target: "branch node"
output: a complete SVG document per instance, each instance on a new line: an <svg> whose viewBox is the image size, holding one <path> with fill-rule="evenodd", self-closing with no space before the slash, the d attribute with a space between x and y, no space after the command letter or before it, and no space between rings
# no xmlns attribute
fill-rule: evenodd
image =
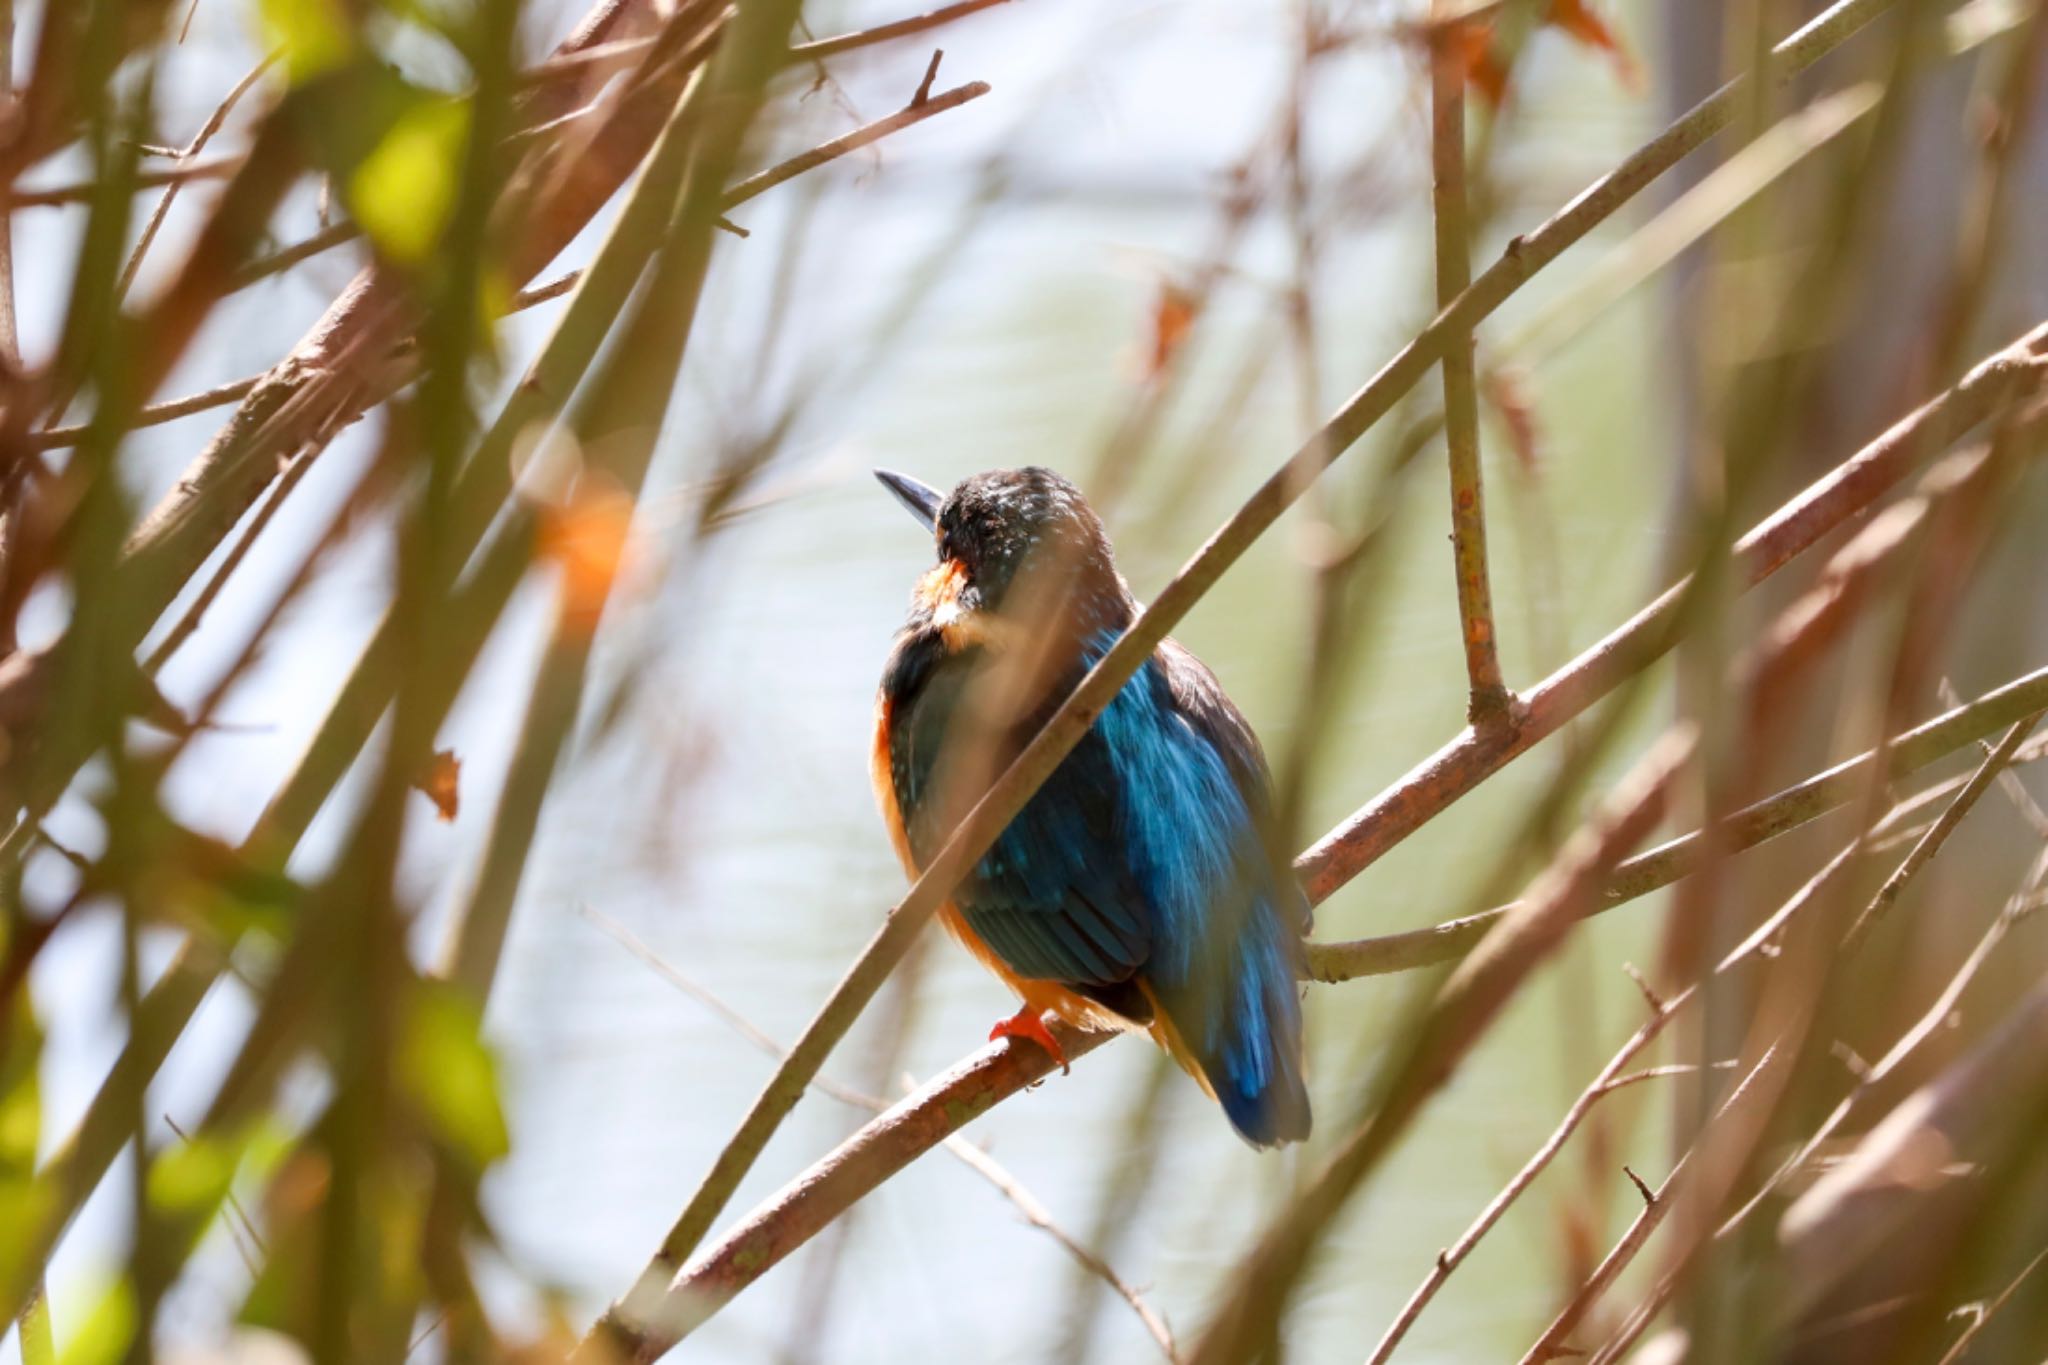
<svg viewBox="0 0 2048 1365"><path fill-rule="evenodd" d="M916 90L908 107L914 109L923 107L927 103L944 54L943 49L935 49L921 81Z"/></svg>
<svg viewBox="0 0 2048 1365"><path fill-rule="evenodd" d="M1647 1207L1654 1208L1658 1202L1655 1194L1647 1185L1628 1165L1624 1164L1622 1170L1635 1187Z"/></svg>
<svg viewBox="0 0 2048 1365"><path fill-rule="evenodd" d="M1622 962L1622 969L1630 978L1638 988L1653 1015L1660 1016L1667 1012L1668 1006L1641 971L1630 962Z"/></svg>

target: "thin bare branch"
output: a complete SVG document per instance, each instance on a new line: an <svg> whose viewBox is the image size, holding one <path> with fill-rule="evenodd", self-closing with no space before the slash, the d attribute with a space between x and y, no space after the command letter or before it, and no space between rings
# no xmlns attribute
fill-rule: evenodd
<svg viewBox="0 0 2048 1365"><path fill-rule="evenodd" d="M191 140L184 147L171 152L179 164L189 163L200 154L225 124L233 109L278 59L280 54L274 50L259 60L242 79L233 86ZM151 214L122 271L115 293L116 299L125 297L147 253L185 182L176 180L168 185Z"/></svg>
<svg viewBox="0 0 2048 1365"><path fill-rule="evenodd" d="M1941 1357L1937 1365L1955 1365L1963 1359L1968 1349L1996 1313L2006 1306L2022 1285L2048 1258L2048 1248L2044 1248L2031 1259L1996 1297L1987 1304L1967 1305L1969 1320L1964 1330Z"/></svg>
<svg viewBox="0 0 2048 1365"><path fill-rule="evenodd" d="M928 31L1007 2L1009 0L959 0L955 3L919 15L860 31L790 46L787 60L792 65L812 62L883 42Z"/></svg>
<svg viewBox="0 0 2048 1365"><path fill-rule="evenodd" d="M1680 1159L1654 1194L1645 1194L1644 1204L1627 1230L1521 1359L1521 1365L1537 1365L1563 1356L1581 1354L1568 1346L1568 1337L1646 1243L1672 1207L1694 1157L1690 1151ZM1779 1050L1766 1051L1720 1109L1723 1116L1754 1103L1761 1092L1758 1083L1768 1070L1784 1068L1788 1058ZM1641 1191L1643 1183L1630 1172L1630 1177Z"/></svg>
<svg viewBox="0 0 2048 1365"><path fill-rule="evenodd" d="M1491 1200L1454 1243L1438 1253L1426 1278L1413 1292L1370 1356L1368 1365L1384 1365L1438 1291L1492 1227L1552 1161L1600 1098L1628 1082L1623 1069L1655 1040L1690 995L1689 990L1671 1002L1658 1005L1650 1018L1625 1042L1590 1085L1583 1090L1543 1144Z"/></svg>
<svg viewBox="0 0 2048 1365"><path fill-rule="evenodd" d="M1883 761L1887 777L1902 777L2034 712L2048 697L2048 669L2043 667L1895 737L1881 749L1863 753L1746 808L1731 817L1719 836L1726 852L1752 848L1841 806L1861 790L1874 763ZM1472 948L1509 909L1501 907L1422 929L1346 942L1309 944L1308 972L1312 979L1329 982L1409 970L1453 960ZM1674 883L1697 869L1707 840L1696 830L1618 865L1596 912L1610 909Z"/></svg>
<svg viewBox="0 0 2048 1365"><path fill-rule="evenodd" d="M238 153L215 158L134 172L130 187L136 191L184 184L192 181L226 179L242 166L244 158ZM101 191L97 182L85 181L43 188L15 190L10 200L18 208L58 207L89 203Z"/></svg>
<svg viewBox="0 0 2048 1365"><path fill-rule="evenodd" d="M984 96L992 89L986 82L974 81L921 100L916 99L894 114L873 121L731 186L721 204L728 210L803 173L873 143L900 130Z"/></svg>
<svg viewBox="0 0 2048 1365"><path fill-rule="evenodd" d="M1927 865L2000 773L2005 772L2024 741L2045 714L2038 711L2013 724L1993 752L1985 757L1962 789L1915 845L1902 863L1891 874L1851 926L1845 940L1845 947L1857 945L1875 922L1898 900L1908 882Z"/></svg>
<svg viewBox="0 0 2048 1365"><path fill-rule="evenodd" d="M1500 669L1489 572L1475 371L1475 338L1469 330L1446 337L1441 362L1451 504L1451 530L1461 631L1469 684L1468 719L1479 730L1506 722L1511 702ZM1445 309L1470 286L1470 240L1466 196L1464 93L1469 59L1460 28L1436 25L1430 29L1431 129L1437 306Z"/></svg>

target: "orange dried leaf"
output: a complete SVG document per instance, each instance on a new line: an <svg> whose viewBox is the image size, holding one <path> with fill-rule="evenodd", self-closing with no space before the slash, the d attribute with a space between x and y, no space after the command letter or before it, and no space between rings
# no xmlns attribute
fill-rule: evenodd
<svg viewBox="0 0 2048 1365"><path fill-rule="evenodd" d="M459 808L459 784L461 760L452 750L439 750L434 753L425 772L414 784L434 805L441 820L451 822L456 819Z"/></svg>
<svg viewBox="0 0 2048 1365"><path fill-rule="evenodd" d="M1195 316L1196 299L1190 290L1167 280L1162 284L1154 304L1152 322L1152 342L1146 364L1146 378L1156 379L1163 375L1191 331Z"/></svg>
<svg viewBox="0 0 2048 1365"><path fill-rule="evenodd" d="M1634 55L1615 35L1604 19L1587 6L1586 0L1552 0L1548 21L1583 44L1611 54L1619 78L1630 90L1639 90L1642 84L1641 69Z"/></svg>
<svg viewBox="0 0 2048 1365"><path fill-rule="evenodd" d="M1586 6L1584 0L1553 0L1549 14L1549 21L1584 43L1610 52L1619 51L1619 45L1604 20Z"/></svg>
<svg viewBox="0 0 2048 1365"><path fill-rule="evenodd" d="M594 628L626 557L634 507L632 499L610 481L584 478L568 501L551 509L543 522L540 543L541 551L558 562L563 570L564 615L587 631Z"/></svg>
<svg viewBox="0 0 2048 1365"><path fill-rule="evenodd" d="M1463 83L1478 91L1491 108L1498 109L1505 99L1508 73L1494 38L1493 26L1488 22L1474 19L1452 23L1441 35L1442 49L1462 70Z"/></svg>

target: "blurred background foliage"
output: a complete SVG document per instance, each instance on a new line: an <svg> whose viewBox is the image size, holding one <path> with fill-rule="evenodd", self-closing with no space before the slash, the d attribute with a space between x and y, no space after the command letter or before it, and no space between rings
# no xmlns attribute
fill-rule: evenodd
<svg viewBox="0 0 2048 1365"><path fill-rule="evenodd" d="M942 486L982 468L1049 463L1090 491L1142 600L1435 311L1430 182L1430 42L1465 34L1472 259L1482 266L1816 11L1798 0L1478 4L1016 0L818 56L779 50L908 18L884 0L784 4L558 0L0 0L13 35L0 165L7 215L0 777L16 827L0 851L0 1289L17 1321L0 1359L556 1359L635 1278L773 1065L733 1022L793 1040L903 888L865 781L875 675L928 546L866 474L880 463ZM1723 542L2048 313L2043 5L1902 3L1799 82L1742 99L1733 129L1535 278L1479 328L1482 451L1502 667L1517 690L1559 669ZM944 1157L914 1163L690 1337L678 1359L1124 1361L1159 1355L1151 1325L1019 1209L1034 1201L1188 1339L1406 1042L1396 1025L1438 982L1388 974L1307 989L1317 1137L1302 1153L1254 1154L1145 1047L1117 1046L968 1127L1027 1199ZM1460 732L1468 703L1432 375L1247 553L1178 629L1259 727L1304 847ZM1713 605L1694 640L1658 666L1583 774L1578 729L1500 772L1318 909L1319 940L1420 929L1520 891L1672 716L1691 717L1763 795L1942 709L2040 665L2040 478L2006 478L1914 687L1886 694L1914 609L1878 607L1812 686L1773 701L1775 741L1751 753L1722 674L1816 571ZM1578 927L1332 1224L1284 1308L1276 1356L1362 1360L1427 1272L1643 1017L1625 962L1670 982L1669 893ZM1511 1359L1539 1335L1643 1205L1622 1171L1668 1171L1725 1067L1690 1102L1652 1081L1611 1096L1416 1322L1399 1359ZM1826 1003L1750 1187L1938 994L2041 847L2031 802L1989 797ZM1757 1314L1779 1262L1750 1238L1695 1266L1657 1359L1931 1359L2048 1239L2039 1159L2001 1165L2008 1218L1954 1255L1881 1355ZM890 1098L971 1050L1011 1002L966 956L928 934L824 1069L853 1091ZM1839 821L1779 841L1716 874L1708 938L1730 948L1856 831ZM1958 1018L1851 1135L2020 1009L2048 943L2018 917ZM747 1209L870 1116L808 1096L736 1192ZM1735 990L1640 1064L1735 1058L1756 1000ZM2033 1359L2048 1335L2048 1279L2002 1304L1969 1359ZM734 203L748 177L901 110L905 126ZM1646 1255L1596 1313L1589 1350L1674 1262ZM2039 1075L2007 1079L2011 1132L2038 1134ZM1689 829L1743 782L1701 782L1666 827ZM1950 569L1938 556L1891 586L1898 602Z"/></svg>

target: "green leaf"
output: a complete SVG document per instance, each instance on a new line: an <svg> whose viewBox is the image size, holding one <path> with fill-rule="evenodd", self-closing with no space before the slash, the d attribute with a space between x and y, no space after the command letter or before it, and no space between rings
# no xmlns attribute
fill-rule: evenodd
<svg viewBox="0 0 2048 1365"><path fill-rule="evenodd" d="M132 1287L125 1278L111 1285L77 1334L60 1354L61 1365L115 1365L124 1358L136 1331L137 1308Z"/></svg>
<svg viewBox="0 0 2048 1365"><path fill-rule="evenodd" d="M260 0L260 19L267 45L283 49L286 72L295 86L347 64L355 56L355 35L341 0Z"/></svg>
<svg viewBox="0 0 2048 1365"><path fill-rule="evenodd" d="M399 1069L401 1083L435 1135L481 1167L503 1156L509 1149L509 1134L499 1101L495 1060L480 1038L478 1013L468 1001L445 986L424 985L416 996L400 1046Z"/></svg>
<svg viewBox="0 0 2048 1365"><path fill-rule="evenodd" d="M40 1103L38 1072L42 1038L27 991L20 991L11 1009L12 1018L4 1034L8 1040L6 1053L0 1056L0 1183L14 1177L26 1178L34 1173L40 1129Z"/></svg>
<svg viewBox="0 0 2048 1365"><path fill-rule="evenodd" d="M415 264L427 258L439 241L454 207L470 114L468 103L439 100L412 108L399 116L349 179L348 196L352 213L382 252L402 263Z"/></svg>
<svg viewBox="0 0 2048 1365"><path fill-rule="evenodd" d="M176 1216L211 1216L227 1195L239 1161L241 1142L202 1135L166 1147L152 1160L147 1179L147 1194L150 1205L160 1212Z"/></svg>

